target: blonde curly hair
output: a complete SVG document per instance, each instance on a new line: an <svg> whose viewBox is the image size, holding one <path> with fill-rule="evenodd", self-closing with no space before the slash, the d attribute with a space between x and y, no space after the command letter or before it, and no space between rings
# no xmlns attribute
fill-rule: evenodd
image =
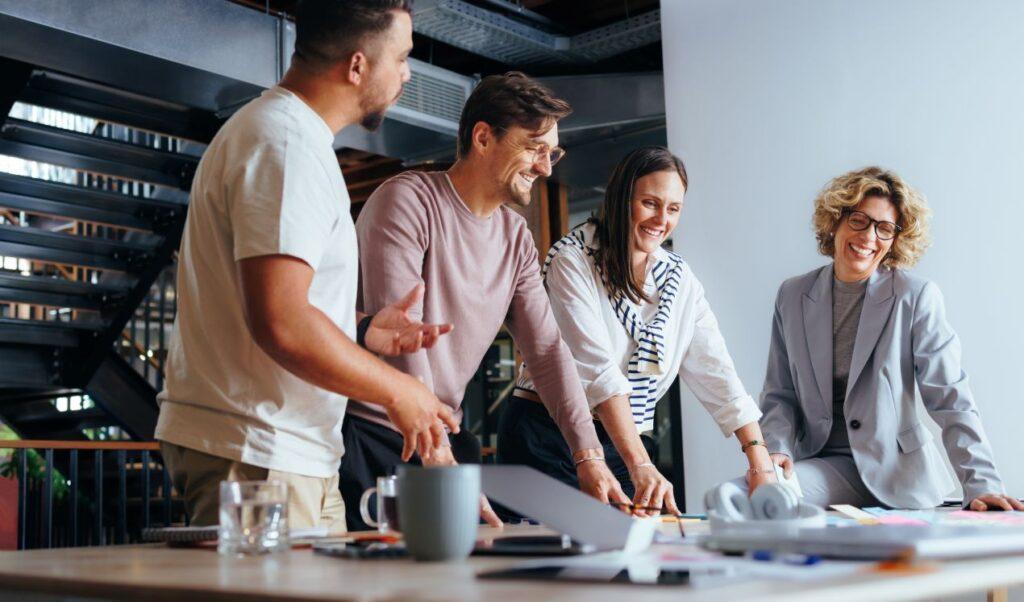
<svg viewBox="0 0 1024 602"><path fill-rule="evenodd" d="M893 241L892 247L881 263L886 267L904 269L916 264L930 245L929 220L931 213L923 196L892 171L873 166L841 175L834 179L819 193L814 202L813 226L820 254L833 258L835 251L834 236L845 209L852 208L868 197L883 197L894 203L898 216L897 224L902 228Z"/></svg>

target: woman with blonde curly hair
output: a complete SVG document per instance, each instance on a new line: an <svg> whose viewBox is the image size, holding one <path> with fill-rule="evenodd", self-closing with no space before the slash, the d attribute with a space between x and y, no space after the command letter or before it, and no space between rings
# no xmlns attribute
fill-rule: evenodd
<svg viewBox="0 0 1024 602"><path fill-rule="evenodd" d="M777 294L766 378L761 397L761 424L771 458L789 475L795 470L807 501L821 505L844 504L922 509L939 505L954 487L930 432L920 420L916 400L918 392L928 413L940 425L945 449L963 487L965 508L1024 510L1019 500L1006 495L961 363L959 339L946 319L942 296L936 284L906 271L920 259L929 243L928 220L930 212L923 197L895 173L872 166L833 179L816 198L813 223L820 253L833 259L829 265L783 282Z"/></svg>

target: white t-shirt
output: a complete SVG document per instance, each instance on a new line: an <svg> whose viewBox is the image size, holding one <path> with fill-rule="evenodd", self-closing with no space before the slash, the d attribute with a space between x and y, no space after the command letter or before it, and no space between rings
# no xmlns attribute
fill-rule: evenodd
<svg viewBox="0 0 1024 602"><path fill-rule="evenodd" d="M310 384L285 370L258 347L247 326L237 261L245 258L274 254L294 255L315 269L308 300L354 339L358 265L357 240L349 210L350 201L333 148L334 135L321 117L293 93L275 86L241 109L224 124L202 158L192 186L189 211L180 251L177 281L177 313L166 366L165 388L158 397L160 409L155 438L213 455L270 469L316 477L329 477L337 472L343 451L341 428L348 398Z"/></svg>

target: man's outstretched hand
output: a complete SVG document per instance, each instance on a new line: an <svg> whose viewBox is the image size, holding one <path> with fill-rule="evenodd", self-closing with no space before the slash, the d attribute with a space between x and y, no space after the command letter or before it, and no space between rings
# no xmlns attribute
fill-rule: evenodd
<svg viewBox="0 0 1024 602"><path fill-rule="evenodd" d="M406 296L375 314L366 333L365 342L367 350L381 355L392 356L414 353L423 348L430 348L436 343L439 337L452 331L453 325L449 323L443 324L425 324L412 318L408 311L420 302L424 293L424 284L418 284Z"/></svg>

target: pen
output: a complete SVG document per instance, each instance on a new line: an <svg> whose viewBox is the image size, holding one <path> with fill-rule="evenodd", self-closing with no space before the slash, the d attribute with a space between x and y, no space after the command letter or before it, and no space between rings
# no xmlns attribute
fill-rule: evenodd
<svg viewBox="0 0 1024 602"><path fill-rule="evenodd" d="M632 503L616 502L609 502L610 505L620 507L628 508L634 510L655 511L659 512L663 509L660 507L640 506Z"/></svg>
<svg viewBox="0 0 1024 602"><path fill-rule="evenodd" d="M786 554L776 555L769 551L765 550L758 550L753 552L750 556L754 561L780 562L786 564L804 566L811 566L819 563L821 559L820 556L814 555L792 554Z"/></svg>
<svg viewBox="0 0 1024 602"><path fill-rule="evenodd" d="M370 543L397 544L401 541L399 537L395 535L385 534L361 534L350 537L353 541L363 543L363 542Z"/></svg>
<svg viewBox="0 0 1024 602"><path fill-rule="evenodd" d="M659 515L663 518L671 517L676 519L707 520L707 514L690 514L682 513L678 514L668 513L664 513ZM616 502L609 502L609 505L636 510L655 511L660 512L663 508L646 506L641 506L630 503Z"/></svg>

